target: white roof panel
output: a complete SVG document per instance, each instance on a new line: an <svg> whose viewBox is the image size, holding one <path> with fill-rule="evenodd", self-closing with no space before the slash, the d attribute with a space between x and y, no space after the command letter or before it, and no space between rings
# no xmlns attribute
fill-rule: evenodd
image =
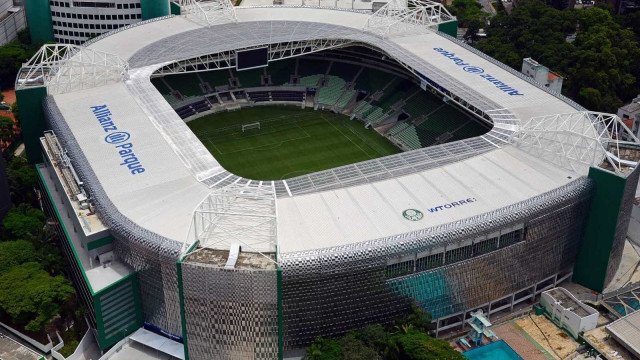
<svg viewBox="0 0 640 360"><path fill-rule="evenodd" d="M429 77L485 111L505 112L506 123L497 125L510 131L517 130L517 121L546 114L576 112L572 106L451 40L429 31L384 38L362 31L368 19L368 14L326 9L266 7L262 8L236 8L238 22L217 25L205 28L180 16L143 24L106 36L91 44L90 48L117 55L133 64L127 84L122 83L53 96L106 193L123 214L141 226L163 236L180 241L186 238L196 208L212 191L194 176L210 174L210 186L228 176L195 137L176 132L186 126L149 84L148 75L168 62L246 46L290 39L328 38L337 34L348 39L372 44L400 59L421 74ZM375 239L427 228L476 215L519 202L566 184L573 178L585 174L575 174L539 160L493 137L486 137L503 148L487 151L487 142L479 138L478 153L438 167L424 166L410 174L379 181L351 178L351 188L328 183L333 189L302 194L312 179L333 179L337 176L327 173L287 182L295 196L277 198L277 226L279 249L283 253L322 248ZM105 143L105 137L116 130L104 130L90 107L107 104L118 131L125 131L139 161L145 169L144 173L133 174L121 163L123 158L114 144ZM380 176L386 165L374 162L346 170L358 174L368 166L377 168L370 175ZM425 215L420 221L406 220L402 213L406 209L418 209ZM463 147L472 152L475 147L460 143L460 147L439 148L452 159ZM428 210L461 200L466 202L447 209Z"/></svg>

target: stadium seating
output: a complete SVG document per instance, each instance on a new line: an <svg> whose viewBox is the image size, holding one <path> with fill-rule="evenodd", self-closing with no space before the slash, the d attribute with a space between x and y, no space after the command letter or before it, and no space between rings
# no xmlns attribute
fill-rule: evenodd
<svg viewBox="0 0 640 360"><path fill-rule="evenodd" d="M290 76L294 73L295 65L295 59L285 59L287 60L282 60L270 62L267 68L267 72L271 77L272 85L277 86L285 84L289 82Z"/></svg>
<svg viewBox="0 0 640 360"><path fill-rule="evenodd" d="M172 75L168 75L163 78L173 90L179 91L184 97L191 97L195 96L204 95L200 87L200 82L199 77L192 73L184 73L186 74Z"/></svg>
<svg viewBox="0 0 640 360"><path fill-rule="evenodd" d="M206 81L213 89L217 86L229 86L229 73L226 69L224 70L220 70L208 71L199 73L200 77Z"/></svg>
<svg viewBox="0 0 640 360"><path fill-rule="evenodd" d="M329 72L330 75L333 75L341 78L348 82L351 82L355 76L359 71L363 67L356 65L334 61Z"/></svg>
<svg viewBox="0 0 640 360"><path fill-rule="evenodd" d="M341 111L346 107L357 92L356 90L347 90L343 92L341 96L335 104L335 106L336 110Z"/></svg>
<svg viewBox="0 0 640 360"><path fill-rule="evenodd" d="M403 108L407 113L413 117L418 117L427 113L434 110L443 105L442 101L432 94L425 91L421 91L417 94L416 94L407 101Z"/></svg>
<svg viewBox="0 0 640 360"><path fill-rule="evenodd" d="M156 87L161 94L166 95L171 95L171 88L170 90L164 82L163 82L161 78L157 77L151 79L151 83Z"/></svg>
<svg viewBox="0 0 640 360"><path fill-rule="evenodd" d="M271 91L272 99L274 101L285 101L302 102L304 99L304 92L302 91Z"/></svg>
<svg viewBox="0 0 640 360"><path fill-rule="evenodd" d="M336 103L343 93L345 89L346 82L341 78L336 76L328 75L325 79L325 86L320 88L317 95L318 104L332 106Z"/></svg>
<svg viewBox="0 0 640 360"><path fill-rule="evenodd" d="M370 68L365 68L356 80L355 88L361 90L368 91L366 92L372 93L378 90L382 89L390 83L395 77L394 75L378 70Z"/></svg>
<svg viewBox="0 0 640 360"><path fill-rule="evenodd" d="M264 70L262 68L258 69L247 70L235 72L238 79L239 79L240 87L248 88L253 87L257 87L261 86L261 76Z"/></svg>
<svg viewBox="0 0 640 360"><path fill-rule="evenodd" d="M317 60L313 59L299 58L298 69L298 76L302 77L319 74L324 75L329 67L329 62L322 60Z"/></svg>
<svg viewBox="0 0 640 360"><path fill-rule="evenodd" d="M398 120L396 124L386 131L386 136L402 144L405 149L412 149L477 136L485 132L487 128L465 116L456 108L443 102L439 97L421 89L417 84L384 71L332 60L297 58L271 62L268 67L243 71L227 70L208 71L196 74L171 75L150 80L163 96L183 119L209 110L222 99L225 106L241 101L257 102L304 102L308 92L311 96L315 92L315 103L323 108L343 112L356 96L360 100L349 110L352 118L357 118L367 126L376 126ZM279 86L288 84L292 74L297 76L296 86L277 90ZM270 88L262 88L261 76L266 72L271 80ZM238 81L238 89L228 90L230 77ZM205 90L214 91L205 98L201 96ZM245 91L250 88L255 90Z"/></svg>
<svg viewBox="0 0 640 360"><path fill-rule="evenodd" d="M317 74L313 75L312 75L301 77L299 80L299 85L301 85L307 87L318 87L319 85L320 80L322 79L323 75Z"/></svg>

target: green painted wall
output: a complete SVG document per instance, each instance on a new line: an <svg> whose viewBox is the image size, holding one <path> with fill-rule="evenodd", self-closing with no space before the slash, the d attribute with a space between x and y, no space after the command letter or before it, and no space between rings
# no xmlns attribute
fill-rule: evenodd
<svg viewBox="0 0 640 360"><path fill-rule="evenodd" d="M53 29L51 13L49 4L49 0L24 0L25 8L28 25L32 41L35 43L44 43L53 41Z"/></svg>
<svg viewBox="0 0 640 360"><path fill-rule="evenodd" d="M182 334L183 340L184 352L185 360L189 360L188 340L187 335L186 323L185 312L185 307L183 286L182 267L182 258L176 262L177 272L177 279L179 300Z"/></svg>
<svg viewBox="0 0 640 360"><path fill-rule="evenodd" d="M98 343L101 349L105 350L143 326L143 317L138 278L137 273L133 273L111 285L106 288L99 291L93 295L94 305L96 314L97 334Z"/></svg>
<svg viewBox="0 0 640 360"><path fill-rule="evenodd" d="M88 250L92 250L112 243L113 241L113 237L109 236L103 238L89 242L87 244L87 248Z"/></svg>
<svg viewBox="0 0 640 360"><path fill-rule="evenodd" d="M30 163L34 164L42 162L42 154L39 142L39 138L43 136L43 133L46 128L46 124L42 105L44 98L48 95L45 86L35 88L21 89L16 91L16 100L18 105L20 124L22 130L22 134L25 145L27 157Z"/></svg>
<svg viewBox="0 0 640 360"><path fill-rule="evenodd" d="M170 4L170 11L172 15L181 15L181 9L179 4L175 2L172 1Z"/></svg>
<svg viewBox="0 0 640 360"><path fill-rule="evenodd" d="M169 15L170 11L169 0L141 0L141 5L142 19L147 20L155 18Z"/></svg>
<svg viewBox="0 0 640 360"><path fill-rule="evenodd" d="M438 31L445 33L453 37L457 37L458 23L457 19L452 21L444 23L438 25Z"/></svg>
<svg viewBox="0 0 640 360"><path fill-rule="evenodd" d="M627 179L599 168L591 167L588 175L595 183L595 191L591 203L582 243L574 269L573 280L578 283L593 290L600 292L604 289L607 270L611 255L623 195Z"/></svg>

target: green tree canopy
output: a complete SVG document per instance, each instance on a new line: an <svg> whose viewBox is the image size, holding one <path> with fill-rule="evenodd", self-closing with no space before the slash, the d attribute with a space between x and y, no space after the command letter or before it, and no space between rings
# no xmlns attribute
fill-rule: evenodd
<svg viewBox="0 0 640 360"><path fill-rule="evenodd" d="M39 263L29 262L13 267L7 271L0 274L0 309L10 316L16 323L24 326L28 331L39 331L53 317L60 312L60 304L67 300L74 294L74 290L69 281L61 276L53 277L39 267Z"/></svg>
<svg viewBox="0 0 640 360"><path fill-rule="evenodd" d="M14 123L12 119L8 117L0 115L0 141L9 141L13 139L14 137L13 126L14 128Z"/></svg>
<svg viewBox="0 0 640 360"><path fill-rule="evenodd" d="M393 336L391 341L397 344L399 352L397 359L426 360L464 360L465 358L462 354L452 349L450 345L445 341L433 338L424 333L414 329L410 329L407 333L400 333Z"/></svg>
<svg viewBox="0 0 640 360"><path fill-rule="evenodd" d="M637 60L640 56L640 50L636 33L631 29L624 27L640 27L634 22L635 18L614 18L608 10L597 7L575 10L557 10L537 0L520 0L509 15L502 11L492 19L487 31L488 37L473 44L479 49L515 69L520 71L523 58L531 57L565 77L563 88L563 93L582 104L591 110L615 113L620 105L629 101L639 93L640 64ZM575 41L569 43L566 36L576 34Z"/></svg>
<svg viewBox="0 0 640 360"><path fill-rule="evenodd" d="M34 247L30 242L23 240L18 240L16 241L10 241L0 242L0 273L6 272L13 267L28 262L32 262L37 260L37 256Z"/></svg>
<svg viewBox="0 0 640 360"><path fill-rule="evenodd" d="M431 316L422 309L416 306L412 306L410 313L392 326L386 327L380 324L370 325L360 329L352 331L338 339L319 338L311 344L306 353L305 360L370 360L382 359L389 360L429 360L433 359L450 360L465 359L462 355L454 349L445 341L434 339L425 332L430 326Z"/></svg>
<svg viewBox="0 0 640 360"><path fill-rule="evenodd" d="M33 166L29 164L25 157L20 156L18 157L13 157L9 162L7 168L7 175L11 196L13 203L31 203L33 206L37 204L33 190L37 182L37 173Z"/></svg>
<svg viewBox="0 0 640 360"><path fill-rule="evenodd" d="M23 239L28 240L34 243L41 241L44 235L45 215L41 210L33 208L27 204L20 204L9 211L3 221L4 228L7 232L10 239Z"/></svg>

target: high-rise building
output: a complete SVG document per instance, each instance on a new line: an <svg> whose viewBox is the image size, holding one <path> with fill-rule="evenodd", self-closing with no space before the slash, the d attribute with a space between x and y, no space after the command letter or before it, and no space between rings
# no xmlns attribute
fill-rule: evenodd
<svg viewBox="0 0 640 360"><path fill-rule="evenodd" d="M61 43L78 45L103 33L144 20L165 16L170 14L169 0L25 0L26 12L32 39L37 42L55 41Z"/></svg>

